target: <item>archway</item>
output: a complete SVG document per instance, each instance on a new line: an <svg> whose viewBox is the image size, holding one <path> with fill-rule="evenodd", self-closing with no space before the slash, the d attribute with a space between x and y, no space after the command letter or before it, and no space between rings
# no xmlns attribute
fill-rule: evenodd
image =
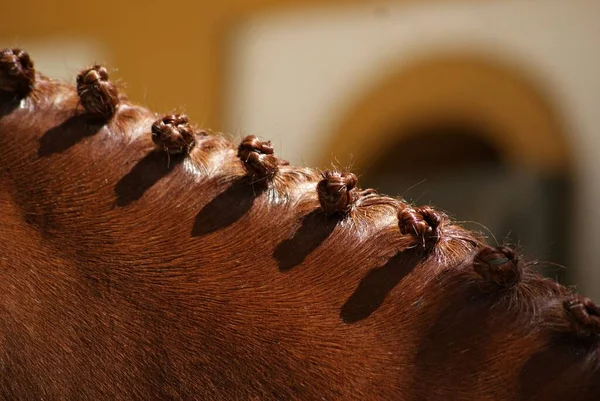
<svg viewBox="0 0 600 401"><path fill-rule="evenodd" d="M332 145L324 154L323 159L352 153L354 169L361 174L361 186L373 186L390 195L403 195L407 200L422 204L431 204L451 212L456 219L480 222L485 228L467 223L468 228L490 231L501 244L506 236L523 246L529 256L561 264L568 264L569 254L567 211L570 203L572 174L570 155L560 119L539 85L516 69L485 58L469 55L455 55L424 59L400 70L363 97L345 116L332 138ZM545 273L568 283L569 279L564 270L549 266ZM341 158L342 165L349 162Z"/></svg>

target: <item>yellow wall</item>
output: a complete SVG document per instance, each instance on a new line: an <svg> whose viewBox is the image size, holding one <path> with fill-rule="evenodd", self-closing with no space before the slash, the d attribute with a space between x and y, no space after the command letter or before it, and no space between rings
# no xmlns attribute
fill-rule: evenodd
<svg viewBox="0 0 600 401"><path fill-rule="evenodd" d="M224 56L226 39L229 28L246 15L256 12L287 7L345 3L351 3L356 0L295 0L289 1L255 0L197 1L190 0L148 1L106 0L99 2L36 0L2 2L1 8L3 17L0 26L0 42L6 47L37 39L68 35L89 38L102 42L112 53L113 64L108 68L119 68L111 77L122 80L127 86L126 92L134 102L144 104L158 112L167 112L173 110L186 111L194 121L217 130L221 129L224 79Z"/></svg>

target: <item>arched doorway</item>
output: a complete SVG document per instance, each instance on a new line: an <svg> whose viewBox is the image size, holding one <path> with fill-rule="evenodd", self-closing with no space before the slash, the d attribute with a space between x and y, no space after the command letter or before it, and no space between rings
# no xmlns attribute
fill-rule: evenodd
<svg viewBox="0 0 600 401"><path fill-rule="evenodd" d="M352 154L354 170L361 174L362 187L375 187L391 196L401 195L417 204L430 204L450 212L457 221L474 221L463 225L488 234L491 243L503 243L506 237L524 248L527 255L539 260L568 266L570 249L568 212L570 201L572 173L570 154L559 118L548 97L533 80L515 69L492 60L470 55L454 55L424 59L400 69L363 97L343 118L324 157L336 156L342 165L348 162L342 155ZM544 273L570 284L568 271L548 265Z"/></svg>
<svg viewBox="0 0 600 401"><path fill-rule="evenodd" d="M527 256L565 265L568 258L567 220L563 211L568 209L569 180L566 176L532 168L525 168L512 165L505 160L501 151L486 139L490 135L482 132L486 129L462 120L432 121L427 121L407 128L405 133L397 135L401 140L391 144L365 171L361 179L362 185L378 188L382 193L400 194L407 200L417 204L432 204L437 208L451 212L452 217L468 228L482 232L489 237L490 243L504 243L506 239L524 246ZM542 267L543 273L564 282L571 282L565 270L551 265Z"/></svg>

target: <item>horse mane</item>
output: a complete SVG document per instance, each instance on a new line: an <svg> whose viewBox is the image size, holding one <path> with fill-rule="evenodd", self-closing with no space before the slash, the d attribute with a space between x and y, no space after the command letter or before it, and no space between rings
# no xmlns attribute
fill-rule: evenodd
<svg viewBox="0 0 600 401"><path fill-rule="evenodd" d="M0 268L0 399L267 399L596 400L600 391L600 308L589 299L539 274L535 265L507 246L489 246L480 234L466 230L441 211L360 188L356 174L336 169L323 171L293 166L276 156L273 144L249 134L236 146L228 135L195 126L184 113L159 115L130 102L99 64L80 71L73 86L37 73L28 54L19 48L0 51L0 206L0 235L5 251Z"/></svg>

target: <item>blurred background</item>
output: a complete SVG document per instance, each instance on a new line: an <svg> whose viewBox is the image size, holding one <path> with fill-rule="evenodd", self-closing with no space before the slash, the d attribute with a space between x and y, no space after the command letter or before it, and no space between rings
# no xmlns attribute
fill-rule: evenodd
<svg viewBox="0 0 600 401"><path fill-rule="evenodd" d="M519 244L528 255L546 262L545 273L600 301L600 167L600 0L406 0L386 1L328 0L128 1L105 0L101 3L24 0L2 4L0 47L20 46L28 50L42 73L74 82L78 69L95 62L105 63L133 101L159 112L185 112L200 126L229 133L236 138L252 133L274 141L278 154L296 164L325 168L334 164L358 173L362 187L375 187L384 193L441 208L472 229L484 232L491 242Z"/></svg>

